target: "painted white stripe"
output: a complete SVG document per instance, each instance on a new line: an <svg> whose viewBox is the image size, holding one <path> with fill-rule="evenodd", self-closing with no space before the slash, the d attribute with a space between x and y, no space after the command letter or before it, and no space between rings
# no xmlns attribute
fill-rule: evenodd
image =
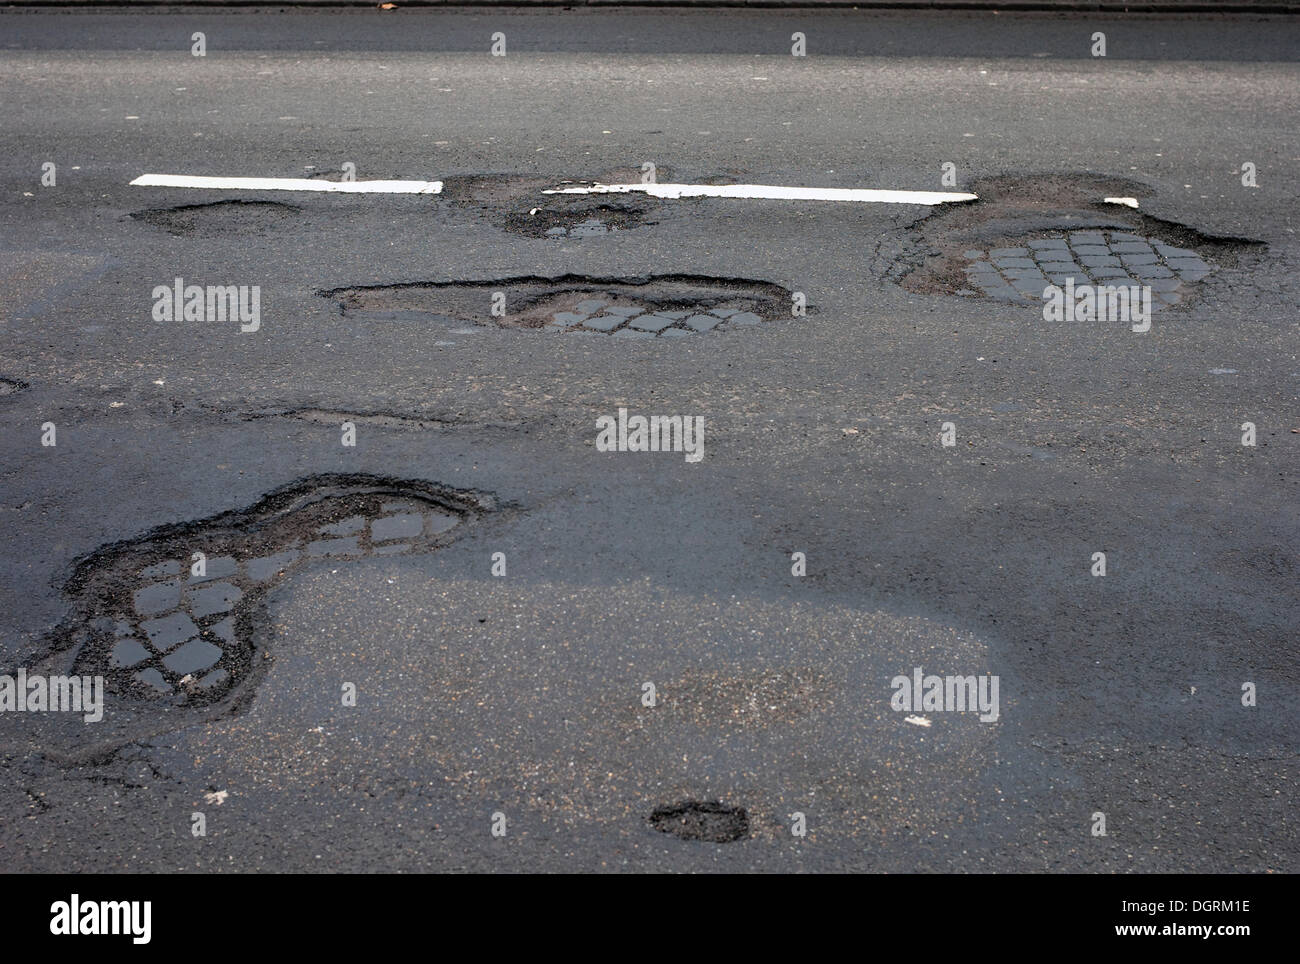
<svg viewBox="0 0 1300 964"><path fill-rule="evenodd" d="M1139 207L1138 199L1129 197L1108 197L1103 199L1105 203L1115 204L1127 206L1135 209Z"/></svg>
<svg viewBox="0 0 1300 964"><path fill-rule="evenodd" d="M658 198L673 199L692 197L864 202L933 205L950 202L978 200L975 194L914 191L832 188L812 188L740 184L734 185L650 184L637 183L633 184L596 184L590 187L559 188L542 192L548 194L592 194L642 192Z"/></svg>
<svg viewBox="0 0 1300 964"><path fill-rule="evenodd" d="M129 183L136 186L245 190L338 192L345 193L381 193L436 194L441 192L443 185L442 181L404 181L400 180L334 181L312 179L196 176L182 175L144 174Z"/></svg>

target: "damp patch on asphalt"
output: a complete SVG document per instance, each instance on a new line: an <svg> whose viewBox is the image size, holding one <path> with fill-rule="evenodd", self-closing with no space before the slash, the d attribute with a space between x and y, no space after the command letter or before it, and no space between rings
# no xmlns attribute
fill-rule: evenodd
<svg viewBox="0 0 1300 964"><path fill-rule="evenodd" d="M744 808L728 806L717 801L687 801L656 808L648 819L653 828L684 840L718 843L734 842L749 837L750 830L748 814Z"/></svg>
<svg viewBox="0 0 1300 964"><path fill-rule="evenodd" d="M626 279L566 275L558 278L524 277L468 282L419 283L343 288L319 292L338 304L344 316L391 321L439 321L519 330L611 336L621 338L674 337L752 327L790 315L791 291L772 283L750 280L681 275Z"/></svg>
<svg viewBox="0 0 1300 964"><path fill-rule="evenodd" d="M121 699L167 706L205 706L222 700L249 680L266 654L258 652L267 592L301 568L319 562L339 563L361 558L427 552L448 544L462 528L492 507L488 498L425 482L366 475L320 475L277 489L247 509L227 512L206 519L161 527L132 540L106 546L77 562L64 590L73 611L56 633L51 650L70 653L75 674L104 676L107 692Z"/></svg>
<svg viewBox="0 0 1300 964"><path fill-rule="evenodd" d="M175 236L189 236L210 237L240 235L257 235L285 226L302 212L297 206L275 201L232 199L206 203L180 205L145 210L132 213L132 218L161 229Z"/></svg>
<svg viewBox="0 0 1300 964"><path fill-rule="evenodd" d="M1020 304L1041 304L1047 286L1135 286L1151 288L1153 311L1194 299L1201 282L1223 267L1236 267L1241 254L1264 247L1252 239L1217 237L1125 207L1105 204L1103 196L1150 196L1150 188L1127 179L1085 175L1029 175L992 178L978 182L972 188L980 200L945 207L913 224L909 237L884 259L883 275L917 293L991 298Z"/></svg>

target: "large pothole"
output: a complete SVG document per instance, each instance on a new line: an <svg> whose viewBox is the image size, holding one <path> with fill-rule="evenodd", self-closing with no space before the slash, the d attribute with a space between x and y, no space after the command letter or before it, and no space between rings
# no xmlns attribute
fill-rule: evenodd
<svg viewBox="0 0 1300 964"><path fill-rule="evenodd" d="M1104 197L1147 195L1150 189L1126 179L1081 175L1038 175L991 178L973 186L980 200L945 207L912 226L915 233L886 275L918 293L989 297L1010 302L1041 303L1047 286L1137 286L1151 289L1153 310L1195 297L1200 282L1220 267L1237 267L1239 255L1260 245L1248 239L1216 237L1150 216L1129 207L1104 202Z"/></svg>
<svg viewBox="0 0 1300 964"><path fill-rule="evenodd" d="M592 278L568 274L554 279L531 277L469 282L419 283L333 289L320 294L337 302L345 315L383 320L420 321L438 320L520 330L610 335L622 338L674 337L755 326L790 314L791 292L777 285L759 281L669 274L642 279Z"/></svg>
<svg viewBox="0 0 1300 964"><path fill-rule="evenodd" d="M254 670L254 639L265 614L264 599L269 590L300 568L325 559L333 564L366 557L428 551L448 543L454 530L477 517L485 506L475 497L429 483L360 475L323 475L276 490L251 507L202 520L160 528L131 541L106 547L79 562L65 588L74 612L55 635L54 650L72 651L76 674L104 676L108 690L123 699L171 705L206 705L224 698Z"/></svg>

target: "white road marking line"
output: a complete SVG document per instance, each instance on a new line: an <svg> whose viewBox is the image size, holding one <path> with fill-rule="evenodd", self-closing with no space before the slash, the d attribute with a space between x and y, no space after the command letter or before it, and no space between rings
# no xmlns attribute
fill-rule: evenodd
<svg viewBox="0 0 1300 964"><path fill-rule="evenodd" d="M438 194L442 192L443 181L374 180L368 181L333 181L313 179L237 177L219 177L155 174L144 174L129 183L134 186L170 187L242 190L295 191L311 191L353 193L426 194Z"/></svg>
<svg viewBox="0 0 1300 964"><path fill-rule="evenodd" d="M1138 199L1130 197L1108 197L1103 199L1105 203L1115 204L1127 206L1135 209L1139 207Z"/></svg>
<svg viewBox="0 0 1300 964"><path fill-rule="evenodd" d="M930 205L979 199L974 194L915 191L833 188L812 188L741 184L733 185L651 184L596 184L590 187L558 188L542 192L548 194L592 194L642 192L662 199L679 199L685 197L700 197L892 203Z"/></svg>

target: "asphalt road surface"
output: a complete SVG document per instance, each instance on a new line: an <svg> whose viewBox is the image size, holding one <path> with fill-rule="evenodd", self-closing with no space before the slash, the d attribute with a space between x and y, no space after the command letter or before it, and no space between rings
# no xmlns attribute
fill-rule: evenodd
<svg viewBox="0 0 1300 964"><path fill-rule="evenodd" d="M169 12L0 12L0 446L0 671L103 678L100 721L73 712L0 712L0 865L29 870L1294 871L1298 868L1300 360L1297 356L1300 24L1292 18L1116 18L782 11ZM553 187L643 181L665 183L972 192L979 201L948 205L543 193ZM1077 282L1132 277L1154 290L1149 331L1122 318L1052 320L1019 287L1053 281L1072 260ZM131 186L143 174L309 179L346 186L356 180L442 181L436 195ZM620 412L702 423L702 450L605 452L598 421ZM915 675L974 679L985 707L902 703ZM205 286L257 286L242 318L212 313Z"/></svg>

